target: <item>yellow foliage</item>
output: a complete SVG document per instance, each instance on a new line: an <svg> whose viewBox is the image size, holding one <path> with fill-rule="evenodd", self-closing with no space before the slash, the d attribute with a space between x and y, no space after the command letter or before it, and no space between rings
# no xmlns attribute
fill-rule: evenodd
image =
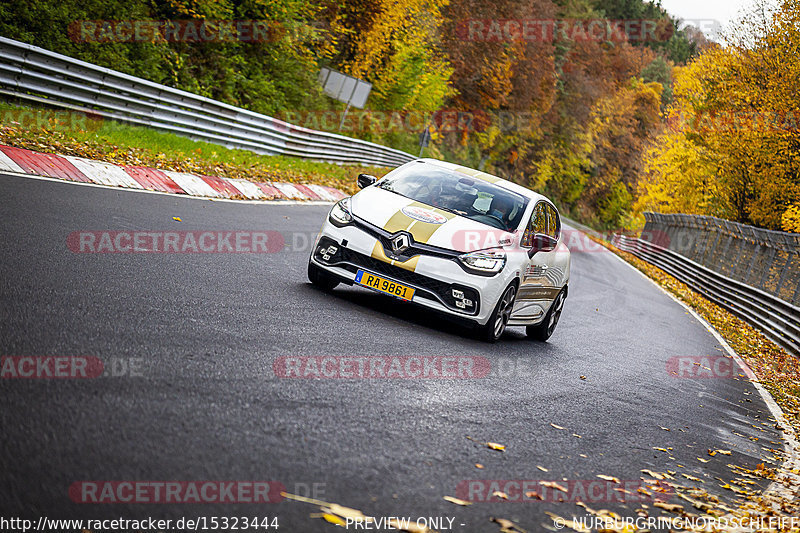
<svg viewBox="0 0 800 533"><path fill-rule="evenodd" d="M331 58L343 53L336 67L353 76L373 83L370 107L383 110L429 112L439 109L454 92L449 83L453 70L440 47L438 31L442 22L442 10L449 0L374 0L371 4L360 7L349 6L331 20L327 41L320 46L323 56Z"/></svg>
<svg viewBox="0 0 800 533"><path fill-rule="evenodd" d="M692 143L683 132L666 131L656 139L654 146L646 152L644 171L639 187L639 196L634 205L634 212L653 211L668 213L702 214L712 211L714 200L719 194L717 183L714 177L714 166L706 151Z"/></svg>
<svg viewBox="0 0 800 533"><path fill-rule="evenodd" d="M800 233L800 204L794 204L787 209L782 215L781 220L782 229L789 232Z"/></svg>
<svg viewBox="0 0 800 533"><path fill-rule="evenodd" d="M394 43L403 42L408 47L418 48L426 44L432 32L430 26L431 21L441 21L441 8L447 5L447 0L380 0L380 6L369 28L357 35L354 58L345 68L355 77L362 77L376 70L389 54Z"/></svg>
<svg viewBox="0 0 800 533"><path fill-rule="evenodd" d="M599 100L593 108L587 130L592 146L591 160L596 174L589 182L584 199L595 203L599 220L604 224L618 227L626 223L626 215L630 210L637 179L641 173L641 154L646 145L646 138L660 126L659 109L663 87L658 83L645 83L634 77L628 85Z"/></svg>
<svg viewBox="0 0 800 533"><path fill-rule="evenodd" d="M708 50L686 66L675 71L674 104L668 112L666 132L658 137L645 159L645 175L635 208L637 212L648 209L713 215L770 228L778 229L791 221L791 215L786 215L787 206L800 203L800 186L798 160L800 153L800 130L797 125L800 114L800 1L790 0L782 4L773 18L764 21L764 25L743 22L738 40L726 47Z"/></svg>

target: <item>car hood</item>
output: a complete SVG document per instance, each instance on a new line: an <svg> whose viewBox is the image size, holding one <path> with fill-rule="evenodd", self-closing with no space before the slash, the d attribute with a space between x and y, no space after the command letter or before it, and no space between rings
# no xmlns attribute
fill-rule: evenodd
<svg viewBox="0 0 800 533"><path fill-rule="evenodd" d="M492 227L374 186L370 186L362 190L352 197L351 204L352 215L392 233L407 231L416 242L465 253L489 248L511 246L515 241L516 234L497 229Z"/></svg>

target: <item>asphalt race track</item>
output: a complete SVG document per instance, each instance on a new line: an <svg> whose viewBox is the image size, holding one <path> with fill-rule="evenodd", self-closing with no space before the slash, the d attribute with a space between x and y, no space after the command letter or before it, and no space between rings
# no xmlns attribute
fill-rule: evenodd
<svg viewBox="0 0 800 533"><path fill-rule="evenodd" d="M117 368L116 375L87 379L0 379L2 450L0 457L0 500L5 516L74 518L240 516L278 516L282 532L334 531L336 527L310 515L316 506L287 500L271 504L74 503L68 492L72 483L89 480L260 480L281 482L287 490L362 510L372 516L452 517L454 531L498 531L489 516L508 518L531 532L553 526L546 510L567 517L586 513L571 501L479 502L464 508L442 500L466 480L596 480L598 474L638 481L642 469L679 471L704 480L698 486L722 494L718 478L732 479L728 462L754 467L770 456L761 447L780 448L780 438L765 403L746 379L678 379L666 369L670 357L725 354L704 326L642 276L607 251L573 250L572 282L560 325L546 345L525 339L523 328L511 328L495 346L476 341L467 330L414 307L362 289L341 286L328 295L307 283L308 239L316 233L329 206L218 202L0 175L0 356L93 356ZM287 245L281 252L253 254L75 253L66 245L70 232L108 230L265 230L281 232ZM379 356L482 356L492 365L487 377L471 379L296 379L276 377L272 363L285 356ZM639 503L594 502L589 505L632 516ZM709 457L707 449L731 450L733 455ZM504 453L479 444L490 441L506 445Z"/></svg>

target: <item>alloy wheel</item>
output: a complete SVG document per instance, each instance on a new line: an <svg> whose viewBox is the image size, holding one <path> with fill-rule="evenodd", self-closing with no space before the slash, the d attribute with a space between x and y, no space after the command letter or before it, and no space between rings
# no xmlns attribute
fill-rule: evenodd
<svg viewBox="0 0 800 533"><path fill-rule="evenodd" d="M511 286L506 291L504 294L500 304L494 326L494 334L495 338L499 338L504 331L510 319L512 311L516 292L515 287Z"/></svg>

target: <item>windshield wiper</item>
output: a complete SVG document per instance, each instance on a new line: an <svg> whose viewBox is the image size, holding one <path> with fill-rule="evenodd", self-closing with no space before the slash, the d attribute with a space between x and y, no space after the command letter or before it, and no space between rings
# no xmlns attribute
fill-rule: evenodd
<svg viewBox="0 0 800 533"><path fill-rule="evenodd" d="M440 206L433 206L435 207L442 210L461 216L465 216L468 214L465 212L456 210L451 208Z"/></svg>

